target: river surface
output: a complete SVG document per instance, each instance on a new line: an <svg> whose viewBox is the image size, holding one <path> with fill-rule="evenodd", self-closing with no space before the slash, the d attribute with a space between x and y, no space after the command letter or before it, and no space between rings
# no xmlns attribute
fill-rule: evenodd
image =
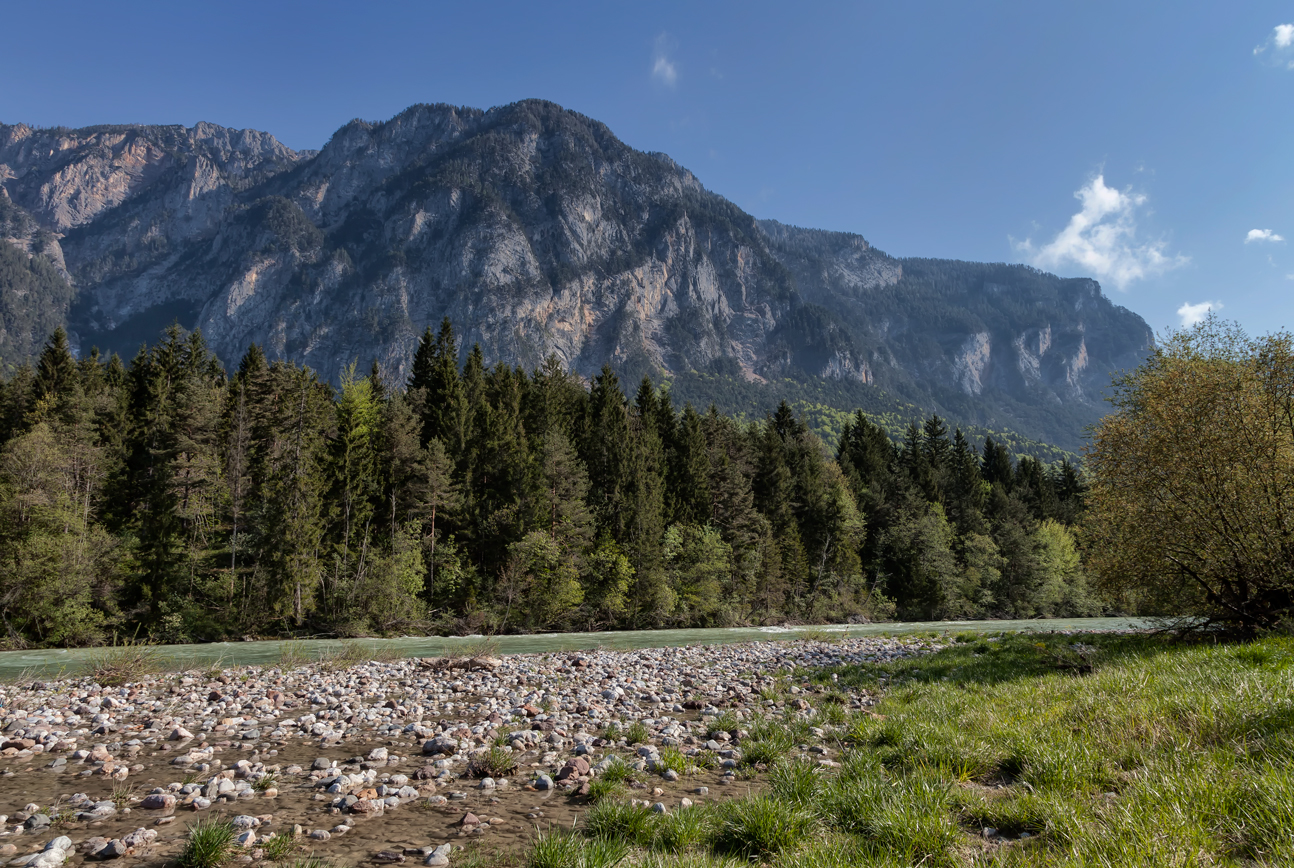
<svg viewBox="0 0 1294 868"><path fill-rule="evenodd" d="M828 625L813 627L748 627L515 635L492 637L499 654L535 653L589 649L627 650L641 648L793 639L807 630L851 637L921 633L952 634L964 631L991 632L1043 632L1085 630L1126 630L1146 626L1143 620L1122 618L1079 618L1075 619L897 622L860 625ZM188 667L259 665L278 663L287 649L293 655L317 658L337 653L344 647L340 639L263 641L154 646L157 655L167 666ZM10 681L26 675L49 677L82 673L104 649L47 649L0 652L0 681ZM403 657L439 656L449 652L470 650L480 645L482 637L422 637L346 640L385 654Z"/></svg>

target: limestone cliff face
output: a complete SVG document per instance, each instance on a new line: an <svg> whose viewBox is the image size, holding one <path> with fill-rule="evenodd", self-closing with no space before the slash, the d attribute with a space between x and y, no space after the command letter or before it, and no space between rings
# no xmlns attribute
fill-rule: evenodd
<svg viewBox="0 0 1294 868"><path fill-rule="evenodd" d="M1090 417L1109 370L1140 358L1151 335L1139 318L1110 304L1092 281L1069 282L1022 267L892 259L857 236L754 220L665 156L634 151L602 124L549 103L529 101L486 111L440 105L416 105L383 124L354 121L339 129L320 152L293 152L267 134L200 124L194 128L129 126L52 131L0 125L0 199L25 231L8 233L16 244L60 267L79 293L67 319L85 349L94 344L130 354L172 320L202 329L217 353L230 365L255 341L271 356L297 358L333 379L347 363L377 361L390 378L404 378L422 330L448 314L469 344L479 342L489 360L534 366L550 354L585 376L609 362L628 375L693 371L733 374L755 381L784 376L818 377L879 386L932 409L965 414L970 397L989 418L1016 405L1080 404Z"/></svg>

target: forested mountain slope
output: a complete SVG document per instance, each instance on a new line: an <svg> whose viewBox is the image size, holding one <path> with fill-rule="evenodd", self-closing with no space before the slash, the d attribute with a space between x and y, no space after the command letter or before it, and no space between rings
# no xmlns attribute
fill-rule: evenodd
<svg viewBox="0 0 1294 868"><path fill-rule="evenodd" d="M550 355L587 380L608 362L632 383L645 372L673 382L697 402L764 383L843 383L994 429L1008 427L1074 450L1084 426L1099 417L1110 371L1136 363L1153 340L1143 320L1107 300L1091 280L1064 280L1020 266L892 259L855 235L794 228L752 218L664 155L635 151L595 120L534 100L488 110L420 104L383 123L351 121L318 152L293 152L265 133L200 124L192 128L133 126L43 130L0 125L0 201L24 228L3 232L30 256L43 258L76 289L42 278L36 291L1 276L5 305L19 297L35 323L66 322L82 353L95 346L130 356L170 321L201 330L219 357L229 363L256 342L270 358L303 362L334 382L349 362L377 363L393 382L406 378L421 330L448 315L461 328L465 350L479 342L487 359L533 368ZM22 330L0 348L8 365L29 358L45 335Z"/></svg>

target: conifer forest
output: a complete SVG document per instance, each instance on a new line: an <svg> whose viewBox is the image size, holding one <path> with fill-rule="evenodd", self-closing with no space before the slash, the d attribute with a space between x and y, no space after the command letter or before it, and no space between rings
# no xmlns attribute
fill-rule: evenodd
<svg viewBox="0 0 1294 868"><path fill-rule="evenodd" d="M487 633L877 620L1093 615L1102 608L1086 579L1072 529L1083 508L1084 481L1073 464L1014 458L991 438L977 445L933 415L896 442L860 411L844 429L833 452L785 403L764 419L749 422L675 402L650 380L622 384L609 366L586 385L552 359L534 371L485 363L479 347L461 355L449 320L423 336L407 383L349 368L336 388L305 367L268 359L254 345L229 373L197 334L174 327L125 365L117 356L75 358L61 329L50 337L34 366L17 368L0 384L0 609L5 647L97 644L124 635L175 643L245 637Z"/></svg>

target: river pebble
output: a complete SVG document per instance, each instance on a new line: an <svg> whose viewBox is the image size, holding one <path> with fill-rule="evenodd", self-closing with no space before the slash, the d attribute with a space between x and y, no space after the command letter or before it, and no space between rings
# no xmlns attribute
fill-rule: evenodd
<svg viewBox="0 0 1294 868"><path fill-rule="evenodd" d="M241 852L260 859L260 846L275 830L268 808L281 789L336 817L322 822L293 814L294 834L321 844L408 806L448 810L449 804L466 802L479 811L511 793L540 800L554 793L583 794L616 754L661 782L678 782L683 770L667 768L661 758L665 746L691 756L710 750L728 770L740 765L743 724L758 715L810 717L824 690L791 672L852 663L883 662L936 649L939 642L913 638L864 637L822 642L804 640L611 651L596 650L457 659L435 658L363 662L343 668L318 663L286 669L271 666L161 674L121 686L102 686L89 677L0 685L0 760L18 762L49 753L67 769L39 772L101 782L88 792L123 786L114 782L145 770L145 756L166 775L123 800L74 794L61 806L89 831L111 820L121 837L79 837L82 852L101 860L137 855L154 844L155 829L135 828L127 813L144 810L144 822L162 826L179 813L211 810L233 819ZM41 805L0 804L0 835L50 833L54 821ZM74 850L71 841L59 835L45 849L17 860L35 868L59 868ZM476 836L509 825L492 811L466 817L456 832ZM429 865L448 865L453 850L446 844L411 851ZM877 697L856 690L832 700L865 710ZM664 789L649 789L651 810L667 811ZM380 861L400 862L409 854L387 848ZM349 760L336 758L351 741L360 752ZM290 751L295 763L277 763L278 750ZM819 747L815 758L828 764L829 750ZM727 715L724 732L713 726L719 715ZM708 789L692 786L692 796L705 796ZM607 739L609 724L621 734Z"/></svg>

